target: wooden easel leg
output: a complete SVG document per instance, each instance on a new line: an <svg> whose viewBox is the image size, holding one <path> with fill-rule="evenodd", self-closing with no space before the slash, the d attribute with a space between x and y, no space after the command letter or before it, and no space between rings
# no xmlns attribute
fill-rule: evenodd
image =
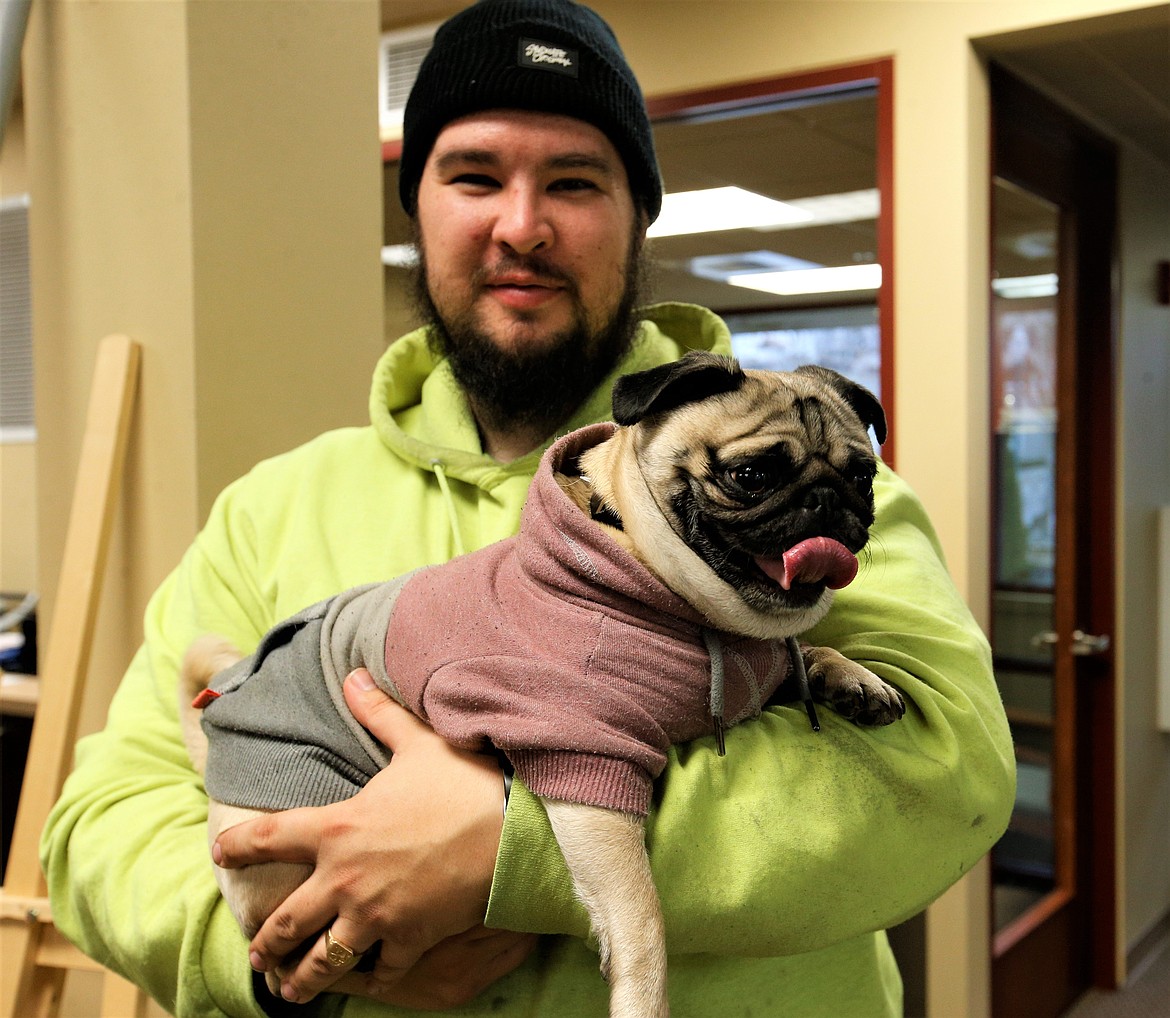
<svg viewBox="0 0 1170 1018"><path fill-rule="evenodd" d="M37 979L39 971L36 964L36 954L39 946L40 928L37 922L25 922L12 918L6 917L0 920L0 955L4 960L4 975L0 982L0 1014L5 1018L25 1018L29 1015L39 1015L47 1013L43 1009L41 988Z"/></svg>
<svg viewBox="0 0 1170 1018"><path fill-rule="evenodd" d="M122 335L103 338L97 356L84 438L62 560L61 578L41 675L41 691L0 900L0 1018L30 1018L57 1014L66 969L76 968L77 951L63 964L46 964L42 954L49 915L38 851L41 830L71 767L104 570L129 435L140 354L139 344ZM123 1009L118 1018L137 1014L138 1002L130 1009Z"/></svg>
<svg viewBox="0 0 1170 1018"><path fill-rule="evenodd" d="M30 993L29 1018L56 1018L60 1011L66 971L62 969L51 969L38 967L34 973Z"/></svg>

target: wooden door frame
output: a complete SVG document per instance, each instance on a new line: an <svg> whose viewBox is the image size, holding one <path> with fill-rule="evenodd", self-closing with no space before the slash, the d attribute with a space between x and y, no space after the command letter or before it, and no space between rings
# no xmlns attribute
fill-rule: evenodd
<svg viewBox="0 0 1170 1018"><path fill-rule="evenodd" d="M1076 888L1084 892L1073 913L1057 898L1030 923L1020 925L996 938L993 949L993 1014L1041 1014L1038 1003L1018 994L1023 987L1062 979L1074 986L1086 970L1090 986L1116 987L1117 883L1115 788L1116 766L1116 683L1114 648L1095 656L1070 656L1068 642L1073 629L1112 636L1115 631L1115 386L1113 270L1116 262L1117 158L1115 146L1047 98L993 63L989 68L992 103L993 173L1057 204L1071 257L1061 265L1061 310L1074 329L1057 338L1067 373L1057 381L1072 411L1058 434L1058 463L1074 465L1059 478L1059 500L1077 503L1082 557L1065 553L1066 566L1075 566L1074 599L1053 619L1060 640L1055 653L1065 656L1060 693L1070 699L1078 754L1070 781L1062 788L1053 778L1057 794L1074 794L1094 823L1082 824L1063 864L1071 869ZM1012 970L1012 948L1053 914L1058 923L1086 924L1088 958L1056 958L1051 976ZM1006 979L1018 993L1008 1004L996 990ZM1036 935L1055 944L1059 930L1051 923ZM1000 154L1009 149L1016 154L1012 168L1004 173ZM1062 534L1058 511L1058 539L1067 547L1078 535Z"/></svg>

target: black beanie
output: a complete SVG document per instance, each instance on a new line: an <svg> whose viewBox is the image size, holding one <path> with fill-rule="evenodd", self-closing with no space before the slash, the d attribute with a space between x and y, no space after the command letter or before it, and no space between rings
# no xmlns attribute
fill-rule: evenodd
<svg viewBox="0 0 1170 1018"><path fill-rule="evenodd" d="M439 133L450 122L467 114L492 109L516 109L565 115L590 123L607 136L623 160L635 202L653 222L661 209L662 187L643 95L611 29L595 12L570 0L481 0L440 25L405 107L399 178L399 197L408 215L415 213L418 184L427 158Z"/></svg>

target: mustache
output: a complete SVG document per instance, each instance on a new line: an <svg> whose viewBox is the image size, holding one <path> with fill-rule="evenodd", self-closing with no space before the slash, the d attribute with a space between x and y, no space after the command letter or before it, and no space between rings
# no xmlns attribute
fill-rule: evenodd
<svg viewBox="0 0 1170 1018"><path fill-rule="evenodd" d="M553 264L545 257L535 253L524 254L504 252L492 265L478 268L473 274L472 282L476 289L491 284L493 280L513 274L532 276L535 283L550 283L560 285L575 295L578 291L575 277Z"/></svg>

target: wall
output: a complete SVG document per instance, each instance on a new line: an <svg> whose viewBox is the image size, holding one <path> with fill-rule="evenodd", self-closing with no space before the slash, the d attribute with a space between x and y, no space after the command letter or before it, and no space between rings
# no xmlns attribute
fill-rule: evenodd
<svg viewBox="0 0 1170 1018"><path fill-rule="evenodd" d="M7 594L37 590L36 453L34 442L0 443L0 553L0 590Z"/></svg>
<svg viewBox="0 0 1170 1018"><path fill-rule="evenodd" d="M375 105L377 8L371 0L340 4L318 1L276 4L263 0L234 0L229 4L187 2L191 61L207 72L192 77L190 140L196 208L192 218L197 299L195 325L199 346L196 371L199 452L198 477L200 520L222 487L263 457L284 451L331 427L368 423L367 402L373 365L383 351L380 290L381 176Z"/></svg>
<svg viewBox="0 0 1170 1018"><path fill-rule="evenodd" d="M1156 647L1152 636L1157 633L1155 557L1151 552L1157 541L1155 514L1159 506L1170 504L1170 418L1166 397L1170 390L1170 308L1156 302L1155 265L1170 258L1170 168L1132 147L1126 147L1121 158L1122 298L1119 421L1122 455L1119 511L1123 602L1119 649L1124 677L1120 746L1123 766L1125 933L1127 946L1134 948L1170 910L1170 872L1165 849L1170 843L1170 734L1156 729Z"/></svg>

